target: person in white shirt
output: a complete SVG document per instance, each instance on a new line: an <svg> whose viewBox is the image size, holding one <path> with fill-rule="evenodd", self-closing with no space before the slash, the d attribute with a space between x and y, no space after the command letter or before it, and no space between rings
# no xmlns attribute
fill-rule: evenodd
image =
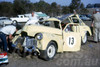
<svg viewBox="0 0 100 67"><path fill-rule="evenodd" d="M25 25L37 24L38 26L39 22L38 24L39 18L38 20L36 13L35 15L33 11L32 14L32 15L29 19L29 20Z"/></svg>
<svg viewBox="0 0 100 67"><path fill-rule="evenodd" d="M93 21L94 31L93 29L94 38L93 38L96 43L99 41L100 41L100 10L98 9L96 9L94 14L93 15L94 20Z"/></svg>
<svg viewBox="0 0 100 67"><path fill-rule="evenodd" d="M19 30L20 29L22 28L20 26L16 26L10 25L8 26L4 26L6 27L1 28L0 33L0 37L2 41L3 49L3 51L8 52L7 49L7 45L10 51L11 48L10 40L14 39L13 38L13 34Z"/></svg>

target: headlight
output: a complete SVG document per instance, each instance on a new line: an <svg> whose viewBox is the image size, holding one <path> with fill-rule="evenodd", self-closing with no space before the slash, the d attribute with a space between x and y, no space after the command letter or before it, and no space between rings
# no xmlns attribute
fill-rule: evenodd
<svg viewBox="0 0 100 67"><path fill-rule="evenodd" d="M42 33L38 33L36 36L37 39L40 40L43 38L43 34Z"/></svg>

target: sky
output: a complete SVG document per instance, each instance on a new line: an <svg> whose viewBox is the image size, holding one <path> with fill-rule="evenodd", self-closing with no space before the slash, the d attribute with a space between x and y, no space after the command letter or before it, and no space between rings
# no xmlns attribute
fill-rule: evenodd
<svg viewBox="0 0 100 67"><path fill-rule="evenodd" d="M46 2L50 4L53 2L55 2L60 5L64 6L68 5L67 6L71 3L72 0L43 0ZM85 6L90 3L91 4L100 3L100 0L81 0L81 3L82 1ZM34 3L36 2L39 2L41 0L29 0ZM13 0L0 0L0 1L4 1L13 2Z"/></svg>

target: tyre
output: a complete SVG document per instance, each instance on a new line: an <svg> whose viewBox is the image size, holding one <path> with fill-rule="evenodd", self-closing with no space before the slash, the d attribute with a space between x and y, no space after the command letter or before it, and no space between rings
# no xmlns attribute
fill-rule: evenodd
<svg viewBox="0 0 100 67"><path fill-rule="evenodd" d="M25 58L27 54L28 53L24 51L24 47L23 46L23 50L18 49L17 51L18 55Z"/></svg>
<svg viewBox="0 0 100 67"><path fill-rule="evenodd" d="M57 47L55 43L54 42L50 42L47 47L46 50L42 51L44 50L40 50L40 58L44 59L44 60L48 61L52 59L53 59L56 54L57 50Z"/></svg>
<svg viewBox="0 0 100 67"><path fill-rule="evenodd" d="M3 28L5 25L5 23L3 21L2 24Z"/></svg>
<svg viewBox="0 0 100 67"><path fill-rule="evenodd" d="M15 19L12 23L14 25L16 25L18 23Z"/></svg>
<svg viewBox="0 0 100 67"><path fill-rule="evenodd" d="M85 34L84 38L82 40L82 44L86 44L88 37L87 39L87 34Z"/></svg>

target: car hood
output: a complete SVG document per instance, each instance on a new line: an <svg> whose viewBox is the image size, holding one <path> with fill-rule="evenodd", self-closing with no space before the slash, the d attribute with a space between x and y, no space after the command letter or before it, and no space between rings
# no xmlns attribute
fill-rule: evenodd
<svg viewBox="0 0 100 67"><path fill-rule="evenodd" d="M61 35L62 34L62 30L60 29L50 27L39 25L25 25L22 30L22 31L27 32L28 36L33 36L37 33L47 33L52 34Z"/></svg>

